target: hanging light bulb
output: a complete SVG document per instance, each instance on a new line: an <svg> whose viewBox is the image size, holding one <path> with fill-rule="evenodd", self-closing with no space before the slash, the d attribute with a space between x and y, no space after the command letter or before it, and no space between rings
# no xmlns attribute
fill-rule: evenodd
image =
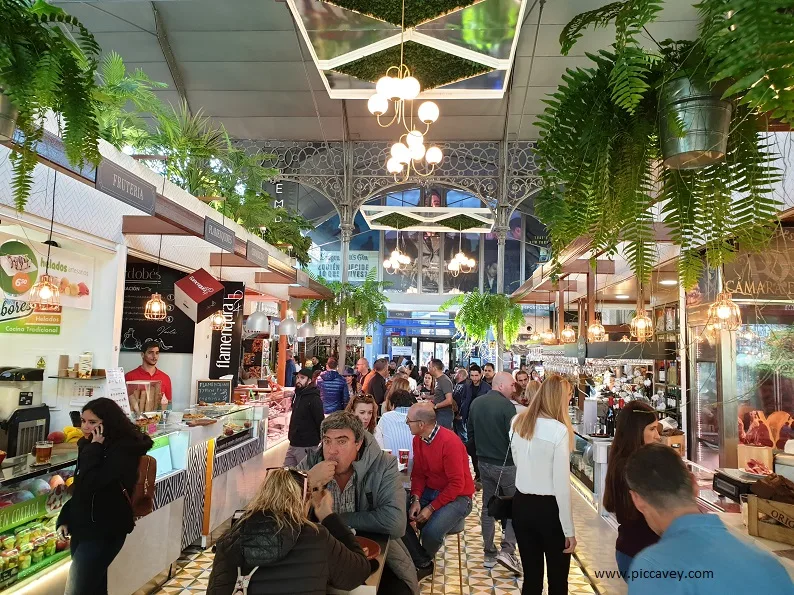
<svg viewBox="0 0 794 595"><path fill-rule="evenodd" d="M394 174L398 174L402 171L404 167L403 163L402 163L393 157L387 160L387 172Z"/></svg>
<svg viewBox="0 0 794 595"><path fill-rule="evenodd" d="M426 150L425 155L425 159L428 163L432 165L436 165L440 163L443 158L443 154L440 148L436 146L431 146Z"/></svg>
<svg viewBox="0 0 794 595"><path fill-rule="evenodd" d="M210 316L210 326L213 331L219 331L223 329L225 324L225 317L222 310L218 310Z"/></svg>
<svg viewBox="0 0 794 595"><path fill-rule="evenodd" d="M418 130L414 129L406 135L406 143L409 148L415 145L419 145L423 144L424 140L424 135Z"/></svg>
<svg viewBox="0 0 794 595"><path fill-rule="evenodd" d="M40 275L36 283L31 287L28 301L34 304L50 306L56 306L60 304L60 292L59 288L55 283L55 278L47 274Z"/></svg>
<svg viewBox="0 0 794 595"><path fill-rule="evenodd" d="M568 323L561 332L560 337L560 342L567 344L576 342L576 331Z"/></svg>
<svg viewBox="0 0 794 595"><path fill-rule="evenodd" d="M397 98L396 94L398 90L396 80L389 76L384 76L379 79L376 84L376 94L390 100Z"/></svg>
<svg viewBox="0 0 794 595"><path fill-rule="evenodd" d="M379 116L387 112L389 106L388 99L384 96L376 93L376 94L370 97L367 104L368 110L374 115Z"/></svg>
<svg viewBox="0 0 794 595"><path fill-rule="evenodd" d="M628 335L623 335L619 342L630 342L630 339Z"/></svg>
<svg viewBox="0 0 794 595"><path fill-rule="evenodd" d="M150 299L146 302L144 314L146 319L159 321L165 319L167 315L167 306L159 293L153 293Z"/></svg>
<svg viewBox="0 0 794 595"><path fill-rule="evenodd" d="M383 263L383 267L388 271L389 271L393 268L391 259L385 259Z"/></svg>
<svg viewBox="0 0 794 595"><path fill-rule="evenodd" d="M604 326L600 323L597 319L593 325L589 326L587 331L588 337L588 342L600 342L606 340L606 332Z"/></svg>
<svg viewBox="0 0 794 595"><path fill-rule="evenodd" d="M424 144L415 144L409 148L409 152L411 157L414 161L419 161L423 159L425 155L426 151Z"/></svg>
<svg viewBox="0 0 794 595"><path fill-rule="evenodd" d="M547 329L542 335L542 339L543 343L548 345L555 344L557 341L555 333L551 329Z"/></svg>
<svg viewBox="0 0 794 595"><path fill-rule="evenodd" d="M398 143L393 144L391 148L390 153L393 159L395 159L398 163L405 164L409 162L411 158L409 147L401 142L396 142Z"/></svg>
<svg viewBox="0 0 794 595"><path fill-rule="evenodd" d="M722 292L717 295L717 300L708 307L708 316L709 320L713 321L718 328L733 331L737 330L742 324L741 312L738 306L731 298L731 293L727 292Z"/></svg>
<svg viewBox="0 0 794 595"><path fill-rule="evenodd" d="M401 95L404 100L414 100L419 94L421 90L419 81L414 76L407 76L401 80L401 84L402 90Z"/></svg>
<svg viewBox="0 0 794 595"><path fill-rule="evenodd" d="M541 336L537 331L533 331L531 335L530 336L530 341L534 342L538 342L541 340Z"/></svg>
<svg viewBox="0 0 794 595"><path fill-rule="evenodd" d="M630 325L630 329L631 337L640 342L646 341L652 338L654 331L652 321L643 308L642 307L632 319Z"/></svg>

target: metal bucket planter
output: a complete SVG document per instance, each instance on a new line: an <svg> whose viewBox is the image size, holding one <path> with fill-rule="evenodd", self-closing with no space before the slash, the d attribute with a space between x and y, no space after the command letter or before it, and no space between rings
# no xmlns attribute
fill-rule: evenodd
<svg viewBox="0 0 794 595"><path fill-rule="evenodd" d="M697 169L719 161L725 157L732 111L732 103L720 99L720 93L710 88L705 80L681 76L666 83L662 89L661 120L662 147L665 166L671 169Z"/></svg>
<svg viewBox="0 0 794 595"><path fill-rule="evenodd" d="M0 142L6 142L12 140L15 133L18 111L7 95L0 90Z"/></svg>

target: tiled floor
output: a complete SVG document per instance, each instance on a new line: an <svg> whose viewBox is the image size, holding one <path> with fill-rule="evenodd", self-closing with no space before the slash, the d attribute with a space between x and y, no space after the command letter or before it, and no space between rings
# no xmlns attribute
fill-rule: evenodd
<svg viewBox="0 0 794 595"><path fill-rule="evenodd" d="M458 568L457 539L453 536L448 537L446 544L437 557L437 565L434 593L441 595L520 595L521 579L513 576L509 571L499 566L489 570L483 567L482 539L479 520L481 501L481 491L475 499L475 505L466 522L466 528L461 538L462 558L464 567L462 587L460 583ZM197 595L205 593L206 587L213 561L213 556L210 550L203 551L195 550L185 553L178 563L181 569L158 593L165 595ZM569 578L569 594L574 595L593 595L595 591L576 561L572 560ZM429 578L422 582L422 595L428 595L431 591L431 582Z"/></svg>

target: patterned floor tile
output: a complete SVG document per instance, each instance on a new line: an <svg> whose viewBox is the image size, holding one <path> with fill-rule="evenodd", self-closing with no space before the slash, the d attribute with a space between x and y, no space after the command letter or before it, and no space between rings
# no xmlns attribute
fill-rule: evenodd
<svg viewBox="0 0 794 595"><path fill-rule="evenodd" d="M433 595L520 595L522 579L499 565L490 570L483 567L484 557L480 524L481 493L477 493L471 515L467 518L465 530L461 537L461 556L463 585L460 584L457 539L451 535L436 557L437 571L433 586ZM177 563L177 574L158 591L158 595L205 595L214 556L210 550L203 551L194 548L183 553ZM574 595L595 595L595 591L576 560L572 559L569 581L569 594ZM431 579L421 582L421 595L431 594Z"/></svg>

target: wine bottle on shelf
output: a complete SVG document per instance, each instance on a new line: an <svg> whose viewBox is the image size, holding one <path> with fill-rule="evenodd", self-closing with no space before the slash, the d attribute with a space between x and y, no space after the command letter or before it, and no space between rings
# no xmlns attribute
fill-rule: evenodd
<svg viewBox="0 0 794 595"><path fill-rule="evenodd" d="M614 401L614 397L610 396L608 399L608 406L605 418L606 430L606 434L611 437L615 436L614 435L615 429L615 418Z"/></svg>
<svg viewBox="0 0 794 595"><path fill-rule="evenodd" d="M666 383L666 371L664 365L664 363L662 363L659 368L658 373L658 382L662 384Z"/></svg>

